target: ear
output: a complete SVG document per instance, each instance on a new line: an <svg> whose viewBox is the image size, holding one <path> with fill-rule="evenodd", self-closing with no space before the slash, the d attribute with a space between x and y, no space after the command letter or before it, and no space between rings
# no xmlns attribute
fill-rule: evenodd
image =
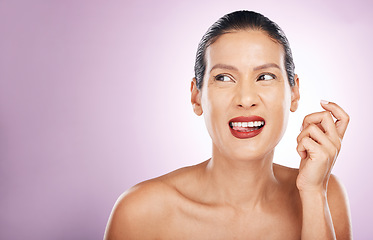
<svg viewBox="0 0 373 240"><path fill-rule="evenodd" d="M295 112L296 111L298 107L298 103L300 98L299 87L299 79L297 74L294 75L294 80L295 84L292 88L291 86L291 105L290 110L291 112Z"/></svg>
<svg viewBox="0 0 373 240"><path fill-rule="evenodd" d="M197 87L196 78L193 78L192 82L191 80L191 101L193 108L194 112L199 116L202 115L203 112L201 104L201 92Z"/></svg>

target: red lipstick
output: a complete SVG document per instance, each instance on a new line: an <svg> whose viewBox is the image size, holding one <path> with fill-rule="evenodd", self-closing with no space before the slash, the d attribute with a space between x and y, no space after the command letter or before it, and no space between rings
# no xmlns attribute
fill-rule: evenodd
<svg viewBox="0 0 373 240"><path fill-rule="evenodd" d="M231 132L234 137L241 139L251 138L256 136L261 133L265 124L265 120L261 117L257 116L251 116L247 117L241 116L231 119L229 122L229 127Z"/></svg>

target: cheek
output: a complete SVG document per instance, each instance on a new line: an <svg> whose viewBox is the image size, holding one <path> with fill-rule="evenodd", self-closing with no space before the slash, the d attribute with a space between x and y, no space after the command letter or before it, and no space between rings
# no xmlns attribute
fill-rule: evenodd
<svg viewBox="0 0 373 240"><path fill-rule="evenodd" d="M219 91L219 89L208 89L203 93L202 102L202 106L204 114L204 118L207 129L211 137L217 141L222 138L222 135L224 131L224 126L228 126L226 122L227 120L226 115L230 107L230 95L225 91Z"/></svg>
<svg viewBox="0 0 373 240"><path fill-rule="evenodd" d="M205 114L212 117L222 116L221 114L225 112L229 104L229 94L228 94L224 91L219 91L219 89L214 89L216 90L209 90L205 91L205 95L203 95L202 102L202 106ZM217 120L218 118L214 119Z"/></svg>
<svg viewBox="0 0 373 240"><path fill-rule="evenodd" d="M214 128L213 125L215 121L213 121L219 114L219 109L217 108L219 99L214 98L214 94L212 91L206 90L208 91L204 91L202 97L202 106L204 117L205 123L209 133L210 133L211 136L211 130Z"/></svg>
<svg viewBox="0 0 373 240"><path fill-rule="evenodd" d="M290 110L290 106L291 100L290 90L288 86L284 86L282 85L275 88L269 89L267 95L270 100L271 104L277 108L275 109L282 109L282 111L286 112Z"/></svg>
<svg viewBox="0 0 373 240"><path fill-rule="evenodd" d="M288 89L280 88L275 88L268 90L265 95L265 103L266 107L271 114L272 115L272 119L276 124L278 126L286 124L290 108L290 96L287 90Z"/></svg>
<svg viewBox="0 0 373 240"><path fill-rule="evenodd" d="M272 94L271 99L272 103L273 103L272 107L274 111L273 113L274 115L274 125L279 133L280 139L283 135L287 127L291 101L289 93L286 88L281 88L283 89L279 90Z"/></svg>

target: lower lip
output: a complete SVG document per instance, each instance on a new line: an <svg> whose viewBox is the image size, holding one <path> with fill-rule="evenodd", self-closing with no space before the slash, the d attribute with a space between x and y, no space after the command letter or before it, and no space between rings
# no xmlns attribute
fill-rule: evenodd
<svg viewBox="0 0 373 240"><path fill-rule="evenodd" d="M264 126L259 129L247 132L240 132L233 129L229 126L231 132L234 137L241 139L245 139L254 137L261 133L261 132L264 127Z"/></svg>

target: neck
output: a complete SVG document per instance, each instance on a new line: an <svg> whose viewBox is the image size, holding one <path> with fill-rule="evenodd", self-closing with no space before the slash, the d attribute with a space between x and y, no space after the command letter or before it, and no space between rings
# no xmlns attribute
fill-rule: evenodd
<svg viewBox="0 0 373 240"><path fill-rule="evenodd" d="M205 170L209 192L212 199L222 204L228 204L237 207L253 208L265 202L269 197L278 187L278 183L273 172L273 160L274 150L262 158L258 159L237 160L228 158L218 153L216 148L213 148L213 156L207 163Z"/></svg>

